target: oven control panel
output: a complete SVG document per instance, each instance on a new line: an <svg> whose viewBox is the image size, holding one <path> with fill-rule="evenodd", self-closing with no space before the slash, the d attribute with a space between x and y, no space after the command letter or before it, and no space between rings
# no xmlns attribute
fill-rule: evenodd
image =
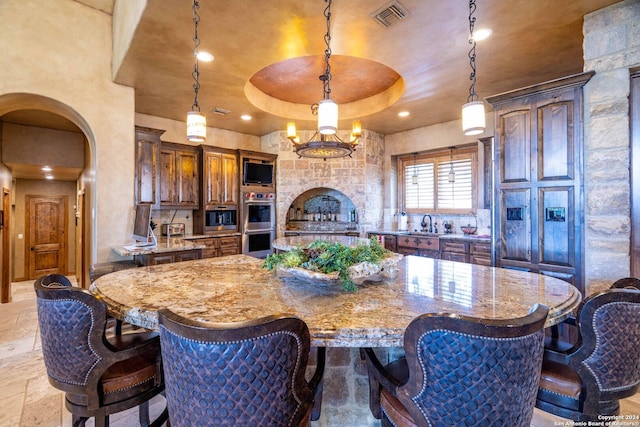
<svg viewBox="0 0 640 427"><path fill-rule="evenodd" d="M275 193L266 193L246 192L248 193L244 193L244 198L245 202L258 201L275 201Z"/></svg>

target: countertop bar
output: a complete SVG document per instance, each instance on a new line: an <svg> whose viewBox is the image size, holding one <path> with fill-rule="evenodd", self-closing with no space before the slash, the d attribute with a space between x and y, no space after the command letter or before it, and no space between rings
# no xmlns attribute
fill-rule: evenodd
<svg viewBox="0 0 640 427"><path fill-rule="evenodd" d="M122 270L98 278L91 286L91 292L107 302L111 314L133 324L152 329L157 328L157 310L166 307L181 315L201 321L224 322L244 321L276 313L296 314L308 324L314 346L353 347L367 346L376 347L402 346L404 331L412 319L423 313L445 312L490 319L518 318L526 315L534 304L541 303L551 307L547 325L558 323L568 316L579 303L581 296L575 287L557 278L513 270L411 256L403 257L395 272L379 275L380 281L367 281L355 292L344 292L340 284L318 283L280 275L261 268L263 260L243 255L222 257Z"/></svg>
<svg viewBox="0 0 640 427"><path fill-rule="evenodd" d="M310 234L304 234L306 235L284 237L275 239L272 243L272 247L277 250L282 250L287 251L295 248L299 246L302 247L306 247L316 240L324 240L333 243L340 243L346 246L354 246L360 243L368 243L369 239L364 238L340 235Z"/></svg>
<svg viewBox="0 0 640 427"><path fill-rule="evenodd" d="M407 231L385 230L372 230L367 233L386 235L407 236L409 235L418 237L422 236L429 237L437 237L441 239L454 239L458 240L479 241L490 241L492 236L484 235L477 235L453 234L438 233L414 232Z"/></svg>
<svg viewBox="0 0 640 427"><path fill-rule="evenodd" d="M196 243L186 240L182 237L176 237L167 239L166 237L157 237L157 246L143 246L133 249L125 248L129 245L122 245L112 246L112 250L122 256L146 255L150 254L171 252L206 248L206 245Z"/></svg>

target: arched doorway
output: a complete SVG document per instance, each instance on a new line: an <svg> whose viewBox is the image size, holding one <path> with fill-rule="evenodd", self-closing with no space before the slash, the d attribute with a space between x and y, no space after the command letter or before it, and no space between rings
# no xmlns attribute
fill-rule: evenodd
<svg viewBox="0 0 640 427"><path fill-rule="evenodd" d="M29 236L24 231L24 224L29 222L24 205L24 191L35 193L39 196L48 196L50 186L65 188L68 230L72 231L66 236L71 268L66 264L64 274L76 274L80 286L87 287L89 283L87 266L91 257L94 225L90 215L95 176L95 141L87 122L76 112L68 106L58 101L37 95L15 93L0 96L0 140L3 160L0 166L0 186L8 192L11 201L10 212L3 212L5 218L9 218L0 232L5 234L2 241L9 240L9 255L2 253L2 271L10 270L12 274L2 274L1 293L2 302L10 302L10 280L31 279L22 266L17 270L16 263L25 262L29 254ZM46 180L41 167L46 165L52 167L55 184ZM10 265L5 265L8 258Z"/></svg>

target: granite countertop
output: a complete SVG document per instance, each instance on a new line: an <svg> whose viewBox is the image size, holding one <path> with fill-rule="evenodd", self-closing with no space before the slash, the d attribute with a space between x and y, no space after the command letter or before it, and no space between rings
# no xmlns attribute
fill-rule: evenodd
<svg viewBox="0 0 640 427"><path fill-rule="evenodd" d="M133 248L129 247L129 245L120 245L112 246L112 250L122 256L143 255L189 250L198 249L202 249L207 246L204 244L200 244L189 241L181 237L173 237L168 239L167 237L162 236L157 238L157 246L145 246Z"/></svg>
<svg viewBox="0 0 640 427"><path fill-rule="evenodd" d="M360 285L357 292L343 292L341 283L317 282L272 272L262 268L263 260L243 255L221 257L144 267L113 272L97 279L91 286L91 292L106 302L112 315L142 327L153 329L157 327L157 310L166 307L179 314L199 321L222 322L235 322L258 318L276 313L289 313L301 317L308 325L314 346L354 347L402 346L404 330L415 317L426 312L446 312L491 319L517 318L526 315L534 304L541 303L551 307L547 326L560 322L569 315L582 299L579 291L568 283L557 278L520 271L411 256L405 256L397 265L397 271L384 273Z"/></svg>
<svg viewBox="0 0 640 427"><path fill-rule="evenodd" d="M241 235L241 233L237 231L224 231L220 232L216 232L215 234L189 235L187 235L183 237L183 239L191 241L192 240L196 240L209 238L222 237L237 236Z"/></svg>
<svg viewBox="0 0 640 427"><path fill-rule="evenodd" d="M369 239L357 237L340 235L309 234L298 236L293 236L277 238L272 242L272 246L274 249L287 251L295 248L299 246L303 247L307 247L308 245L316 240L325 240L334 243L340 243L346 246L354 246L358 243L368 243Z"/></svg>
<svg viewBox="0 0 640 427"><path fill-rule="evenodd" d="M373 230L369 231L369 233L385 235L392 235L403 236L410 235L418 237L422 236L427 237L437 237L441 239L454 239L474 241L485 241L489 242L491 240L491 236L487 235L485 236L475 235L453 234L437 234L433 233L413 232L408 231L386 230Z"/></svg>
<svg viewBox="0 0 640 427"><path fill-rule="evenodd" d="M316 235L333 235L331 234L339 235L343 235L346 233L356 233L360 232L356 229L331 230L320 230L322 229L315 230L293 229L286 229L284 233L294 233L302 235L304 234L306 235L310 234L311 235L315 234Z"/></svg>

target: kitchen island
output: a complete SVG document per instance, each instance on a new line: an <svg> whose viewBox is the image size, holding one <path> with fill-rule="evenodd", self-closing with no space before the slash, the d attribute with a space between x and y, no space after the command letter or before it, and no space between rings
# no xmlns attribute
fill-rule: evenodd
<svg viewBox="0 0 640 427"><path fill-rule="evenodd" d="M379 424L368 409L368 381L365 367L359 356L359 346L375 347L382 360L391 361L402 354L404 330L413 318L425 312L449 312L487 318L510 318L524 316L534 304L541 303L550 307L547 325L561 322L580 302L580 293L571 285L556 278L518 271L406 255L398 264L398 270L376 282L366 282L355 292L343 292L341 284L332 285L316 283L281 276L261 268L263 261L243 254L171 264L144 267L112 273L95 280L90 291L106 301L111 314L134 324L152 329L157 327L157 310L165 306L183 316L202 321L229 322L252 319L275 313L291 313L303 319L309 327L312 346L328 346L321 416L320 420L310 424L317 427L344 425L373 426Z"/></svg>
<svg viewBox="0 0 640 427"><path fill-rule="evenodd" d="M112 315L133 324L152 329L157 328L157 310L166 307L181 315L200 321L221 322L235 322L258 318L275 313L289 313L299 316L308 324L313 346L342 347L374 346L381 347L402 346L404 330L414 317L427 312L446 312L487 319L504 319L522 317L536 304L546 304L550 309L547 325L558 323L568 316L582 298L575 287L557 278L518 271L406 255L398 264L396 272L380 274L379 281L365 281L356 292L345 292L340 285L317 283L274 273L262 268L263 260L243 255L229 256L145 267L114 272L97 279L91 286L91 291L106 302Z"/></svg>

